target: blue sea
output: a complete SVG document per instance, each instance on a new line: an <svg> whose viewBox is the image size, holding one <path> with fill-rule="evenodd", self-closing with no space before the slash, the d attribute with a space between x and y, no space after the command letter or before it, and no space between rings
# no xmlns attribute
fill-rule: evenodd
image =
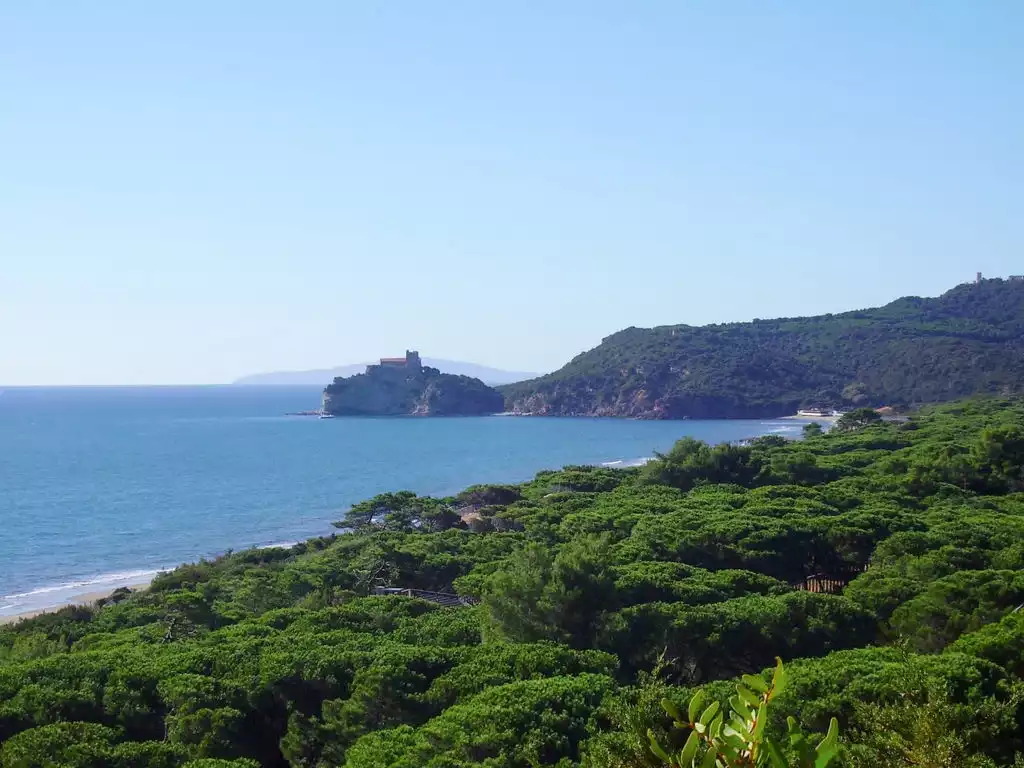
<svg viewBox="0 0 1024 768"><path fill-rule="evenodd" d="M422 494L447 495L478 482L522 482L540 470L571 464L634 465L687 434L713 443L773 432L799 434L800 425L784 421L645 421L574 418L340 418L329 420L284 415L319 406L320 391L314 388L210 387L146 387L142 388L8 388L0 392L0 616L54 606L83 595L146 581L160 570L232 549L296 541L333 532L331 525L350 504L386 490L409 489Z"/></svg>

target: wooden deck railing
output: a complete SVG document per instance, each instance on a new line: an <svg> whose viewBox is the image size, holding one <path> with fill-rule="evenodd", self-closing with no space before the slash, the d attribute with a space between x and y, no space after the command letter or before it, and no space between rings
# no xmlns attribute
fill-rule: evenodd
<svg viewBox="0 0 1024 768"><path fill-rule="evenodd" d="M375 587L373 593L377 595L397 595L417 598L447 606L470 606L479 603L478 599L454 594L420 589L395 587Z"/></svg>
<svg viewBox="0 0 1024 768"><path fill-rule="evenodd" d="M843 591L852 580L867 570L868 565L825 573L818 573L807 576L804 581L791 584L796 589L816 593L837 594Z"/></svg>

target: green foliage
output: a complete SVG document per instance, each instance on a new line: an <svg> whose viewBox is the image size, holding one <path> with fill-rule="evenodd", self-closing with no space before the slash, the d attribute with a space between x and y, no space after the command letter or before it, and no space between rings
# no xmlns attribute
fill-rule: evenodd
<svg viewBox="0 0 1024 768"><path fill-rule="evenodd" d="M468 505L473 507L496 506L506 506L522 499L522 492L520 488L510 485L487 484L472 486L459 493L455 501L461 505Z"/></svg>
<svg viewBox="0 0 1024 768"><path fill-rule="evenodd" d="M990 474L992 480L1003 484L1010 491L1024 490L1024 430L1018 425L994 427L984 430L972 451L974 462L982 471Z"/></svg>
<svg viewBox="0 0 1024 768"><path fill-rule="evenodd" d="M1009 766L1024 748L1024 581L1024 494L1019 492L1024 402L991 397L917 411L911 421L832 431L801 441L756 439L743 446L715 447L687 439L642 469L567 467L515 486L476 486L446 500L395 491L355 504L340 525L344 532L284 549L244 551L183 566L158 577L150 589L122 595L101 607L67 609L0 628L0 766L300 767L375 766L620 768L657 765L646 731L677 761L695 718L676 729L659 702L686 703L697 685L728 714L737 681L756 697L765 693L742 676L786 657L787 688L772 695L765 735L790 765L804 764L835 716L846 739L843 761L853 766ZM480 598L446 605L403 596L374 594L377 587L401 587ZM472 529L459 524L455 515L472 511L489 524ZM738 749L771 761L768 750Z"/></svg>
<svg viewBox="0 0 1024 768"><path fill-rule="evenodd" d="M118 743L119 734L116 730L92 723L74 722L61 722L25 730L7 740L0 749L0 768L133 768L144 765L150 768L175 768L182 763L182 754L171 745L158 742L130 742Z"/></svg>
<svg viewBox="0 0 1024 768"><path fill-rule="evenodd" d="M614 688L612 679L594 674L520 682L491 688L461 704L449 708L441 715L416 729L405 726L370 733L354 745L348 753L346 767L351 768L419 768L426 765L461 766L483 765L506 768L534 765L570 765L579 757L579 746L589 733L593 716L600 702Z"/></svg>
<svg viewBox="0 0 1024 768"><path fill-rule="evenodd" d="M483 593L483 603L490 618L490 630L496 637L517 642L529 642L546 639L560 641L575 647L587 647L592 643L601 611L614 592L614 575L609 566L609 540L607 536L586 535L577 538L565 545L553 558L545 548L536 544L528 545L509 559L507 567L489 577Z"/></svg>
<svg viewBox="0 0 1024 768"><path fill-rule="evenodd" d="M400 532L425 531L441 531L462 525L461 519L451 506L444 501L428 497L420 497L409 491L383 493L353 505L346 513L344 519L333 523L335 527L359 533L368 533L374 531L395 531Z"/></svg>
<svg viewBox="0 0 1024 768"><path fill-rule="evenodd" d="M117 732L102 725L79 722L62 722L29 729L6 740L0 748L0 765L4 768L32 768L39 765L58 764L73 766L89 765L99 760L102 755L108 752L117 739Z"/></svg>
<svg viewBox="0 0 1024 768"><path fill-rule="evenodd" d="M771 683L756 675L744 675L726 709L716 700L709 700L703 691L695 692L684 713L667 698L661 704L672 718L677 729L687 729L689 733L678 753L664 748L653 731L647 731L651 752L665 765L675 768L737 768L748 766L770 765L774 768L797 766L804 768L826 768L839 753L839 722L833 718L823 739L814 745L794 718L788 718L786 740L775 741L767 731L771 701L785 690L786 674L781 660L777 660Z"/></svg>
<svg viewBox="0 0 1024 768"><path fill-rule="evenodd" d="M882 419L880 414L872 408L863 407L855 409L843 414L837 421L835 425L835 429L840 432L858 429L880 423Z"/></svg>
<svg viewBox="0 0 1024 768"><path fill-rule="evenodd" d="M679 603L651 603L624 609L609 619L600 643L602 648L618 655L624 670L639 670L650 667L662 650L677 660L677 675L680 682L691 683L733 677L750 668L769 663L780 650L793 657L815 656L872 642L877 628L870 614L842 597L802 592L790 592L779 596L748 596L700 606L690 606Z"/></svg>
<svg viewBox="0 0 1024 768"><path fill-rule="evenodd" d="M968 570L951 574L928 584L924 590L898 607L891 616L890 624L894 631L908 640L913 647L927 651L940 650L964 633L977 629L993 621L998 621L1009 610L1024 603L1024 571Z"/></svg>
<svg viewBox="0 0 1024 768"><path fill-rule="evenodd" d="M1000 666L1017 678L1024 679L1024 611L1018 607L997 622L988 623L976 631L962 636L950 646L949 650L988 660Z"/></svg>
<svg viewBox="0 0 1024 768"><path fill-rule="evenodd" d="M805 425L802 429L803 438L811 438L821 436L824 432L822 425L816 422L812 422Z"/></svg>
<svg viewBox="0 0 1024 768"><path fill-rule="evenodd" d="M734 483L749 486L759 474L760 466L749 447L724 444L713 447L692 438L683 438L677 442L667 454L657 454L657 460L647 463L641 473L641 482L671 486L683 490L689 490L699 483L705 484Z"/></svg>
<svg viewBox="0 0 1024 768"><path fill-rule="evenodd" d="M1013 762L1022 745L1020 735L1011 736L1018 728L1020 691L1000 696L989 697L968 703L959 700L947 684L929 674L926 666L913 659L901 667L891 684L899 691L899 696L855 703L851 724L850 762L854 764L899 768L924 765L952 768L980 768Z"/></svg>

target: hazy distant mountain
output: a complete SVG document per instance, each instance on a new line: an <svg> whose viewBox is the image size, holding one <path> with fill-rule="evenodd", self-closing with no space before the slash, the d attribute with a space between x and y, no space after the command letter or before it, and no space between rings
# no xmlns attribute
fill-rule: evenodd
<svg viewBox="0 0 1024 768"><path fill-rule="evenodd" d="M326 369L262 373L242 377L232 383L238 385L291 386L311 385L323 387L330 383L337 377L347 377L364 372L367 362ZM439 369L443 373L468 376L479 379L486 384L493 386L518 382L537 377L537 373L507 371L464 362L427 358L422 358L423 365Z"/></svg>

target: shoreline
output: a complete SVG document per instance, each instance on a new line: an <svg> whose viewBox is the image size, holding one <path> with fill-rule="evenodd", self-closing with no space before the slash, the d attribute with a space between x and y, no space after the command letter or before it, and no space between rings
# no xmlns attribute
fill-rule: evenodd
<svg viewBox="0 0 1024 768"><path fill-rule="evenodd" d="M119 589L126 588L136 591L147 588L158 573L178 567L174 564L150 572L140 571L116 574L106 574L101 577L89 577L76 584L71 583L41 587L17 594L0 596L0 627L5 627L43 614L54 613L71 606L90 606L108 597ZM621 468L641 466L651 459L648 455L640 459L634 458L595 462L595 466L610 468ZM254 545L254 549L295 546L296 541L289 541ZM64 592L51 603L41 593ZM494 416L525 418L526 414L506 412ZM800 420L807 420L798 416L778 418ZM763 418L746 421L765 421ZM729 421L719 419L706 421ZM12 612L5 614L4 609ZM209 557L218 556L210 553Z"/></svg>
<svg viewBox="0 0 1024 768"><path fill-rule="evenodd" d="M54 613L65 608L75 606L92 606L98 601L109 597L118 590L126 588L132 590L133 592L146 589L150 586L152 579L135 583L112 588L107 590L88 592L73 597L59 604L35 609L29 609L18 613L6 615L0 615L0 626L15 624L23 620L34 618L43 614Z"/></svg>
<svg viewBox="0 0 1024 768"><path fill-rule="evenodd" d="M126 588L135 591L147 589L158 575L169 571L190 561L183 561L177 565L149 571L138 571L125 575L111 574L104 579L107 583L101 588L95 588L99 584L78 584L79 588L94 586L87 591L73 591L75 586L51 587L39 591L46 592L63 589L70 593L62 600L52 603L23 608L14 613L6 614L0 613L0 627L43 614L52 613L71 606L87 606L111 596L117 590ZM288 540L252 546L247 549L291 548L302 541ZM22 597L40 592L32 592L18 595ZM196 561L200 560L208 556L197 556ZM207 557L220 557L219 553Z"/></svg>

